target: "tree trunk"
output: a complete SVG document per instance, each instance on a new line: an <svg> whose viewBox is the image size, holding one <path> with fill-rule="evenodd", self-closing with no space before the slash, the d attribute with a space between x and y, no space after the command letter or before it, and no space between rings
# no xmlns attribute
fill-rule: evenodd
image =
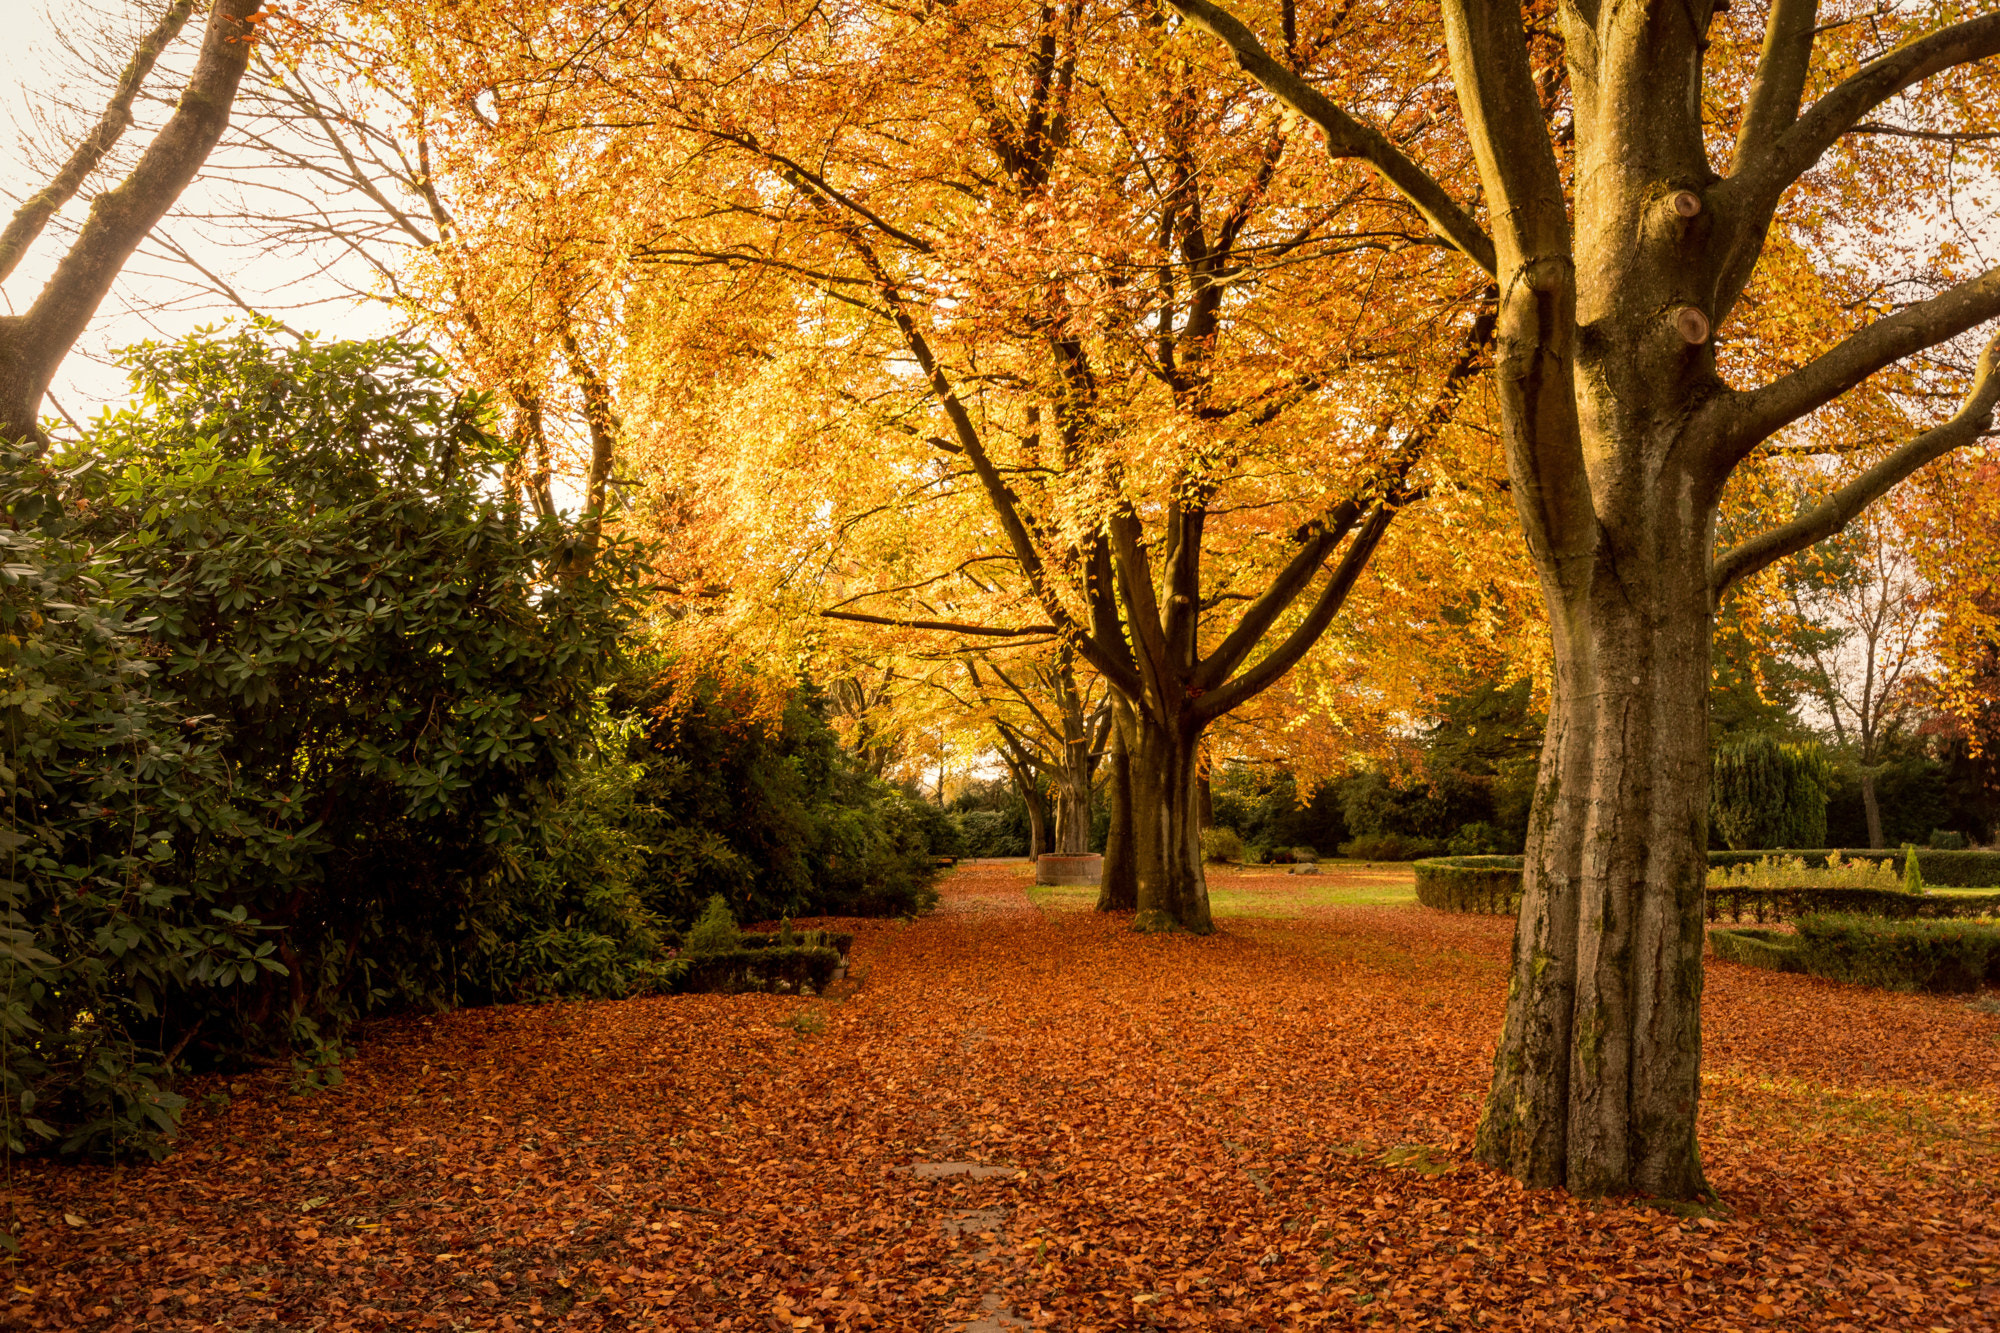
<svg viewBox="0 0 2000 1333"><path fill-rule="evenodd" d="M1876 767L1864 760L1860 768L1861 791L1867 827L1868 847L1878 850L1884 847L1885 841L1876 786Z"/></svg>
<svg viewBox="0 0 2000 1333"><path fill-rule="evenodd" d="M1123 731L1114 727L1108 758L1107 791L1110 819L1102 867L1097 910L1103 912L1136 911L1138 898L1130 762Z"/></svg>
<svg viewBox="0 0 2000 1333"><path fill-rule="evenodd" d="M1032 861L1047 852L1050 846L1045 807L1032 780L1019 783L1029 819L1030 836L1028 855Z"/></svg>
<svg viewBox="0 0 2000 1333"><path fill-rule="evenodd" d="M1201 934L1212 933L1213 927L1200 849L1198 815L1198 734L1188 734L1189 729L1164 726L1135 709L1135 742L1129 745L1137 890L1135 929L1146 931L1186 930Z"/></svg>
<svg viewBox="0 0 2000 1333"><path fill-rule="evenodd" d="M1527 849L1506 1024L1475 1149L1480 1159L1535 1186L1563 1185L1582 1196L1617 1192L1685 1199L1706 1193L1695 1136L1701 1045L1700 1011L1709 765L1706 716L1712 618L1709 589L1710 526L1705 507L1676 507L1661 496L1640 507L1649 515L1627 550L1603 542L1573 588L1564 588L1562 568L1545 568L1555 649L1552 700Z"/></svg>

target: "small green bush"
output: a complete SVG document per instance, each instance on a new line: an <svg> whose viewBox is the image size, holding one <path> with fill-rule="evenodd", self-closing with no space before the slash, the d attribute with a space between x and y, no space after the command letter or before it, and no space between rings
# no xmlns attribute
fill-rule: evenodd
<svg viewBox="0 0 2000 1333"><path fill-rule="evenodd" d="M1506 831L1490 822L1475 822L1461 825L1447 841L1445 850L1452 856L1470 856L1500 854L1505 853L1510 842L1518 846L1518 839L1510 839Z"/></svg>
<svg viewBox="0 0 2000 1333"><path fill-rule="evenodd" d="M1932 829L1928 839L1929 848L1933 850L1954 851L1964 851L1967 845L1965 835L1956 831L1940 829Z"/></svg>
<svg viewBox="0 0 2000 1333"><path fill-rule="evenodd" d="M1892 859L1848 859L1838 851L1829 851L1815 864L1802 855L1769 854L1753 861L1710 866L1706 882L1711 889L1747 889L1857 888L1891 892L1907 891L1905 881Z"/></svg>
<svg viewBox="0 0 2000 1333"><path fill-rule="evenodd" d="M740 934L737 924L722 895L717 894L710 897L702 914L688 933L686 940L687 953L699 958L734 951L740 947Z"/></svg>
<svg viewBox="0 0 2000 1333"><path fill-rule="evenodd" d="M1796 922L1806 970L1831 979L1901 991L1960 993L1975 990L1990 977L2000 980L2000 925L1990 921L1932 920L1894 920L1850 914L1811 913Z"/></svg>
<svg viewBox="0 0 2000 1333"><path fill-rule="evenodd" d="M1290 849L1291 860L1295 864L1309 865L1317 863L1319 856L1316 849L1305 846L1296 846Z"/></svg>
<svg viewBox="0 0 2000 1333"><path fill-rule="evenodd" d="M1921 895L1924 891L1924 884L1921 872L1920 859L1912 845L1906 843L1903 848L1904 860L1902 891L1908 894Z"/></svg>
<svg viewBox="0 0 2000 1333"><path fill-rule="evenodd" d="M1224 826L1215 826L1203 831L1201 835L1201 848L1204 861L1214 863L1242 860L1244 849L1240 835L1234 829Z"/></svg>

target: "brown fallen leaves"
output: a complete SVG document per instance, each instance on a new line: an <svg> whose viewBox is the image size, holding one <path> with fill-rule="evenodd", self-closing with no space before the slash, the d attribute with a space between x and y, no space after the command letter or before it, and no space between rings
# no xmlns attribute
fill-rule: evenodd
<svg viewBox="0 0 2000 1333"><path fill-rule="evenodd" d="M977 866L954 876L938 915L910 926L858 922L858 982L823 1000L705 996L483 1010L379 1025L335 1091L295 1097L274 1077L238 1081L229 1106L195 1116L175 1156L144 1168L16 1163L9 1203L26 1248L0 1297L0 1324L16 1328L954 1329L1001 1304L1029 1324L1065 1330L1164 1328L1983 1329L2000 1325L2000 1016L1948 999L1886 995L1720 964L1710 970L1705 1160L1727 1210L1707 1218L1530 1192L1465 1161L1502 1004L1509 923L1402 907L1307 906L1297 918L1234 917L1213 940L1143 937L1066 902L1038 911L1015 867ZM918 1161L1008 1164L1021 1176L911 1172Z"/></svg>

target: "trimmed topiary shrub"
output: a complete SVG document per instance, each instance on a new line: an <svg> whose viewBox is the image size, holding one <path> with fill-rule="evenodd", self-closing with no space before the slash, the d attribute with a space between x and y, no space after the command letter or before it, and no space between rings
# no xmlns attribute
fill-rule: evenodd
<svg viewBox="0 0 2000 1333"><path fill-rule="evenodd" d="M738 993L743 992L820 993L830 983L843 962L841 952L831 947L817 947L768 945L689 957L687 969L674 990L685 993Z"/></svg>
<svg viewBox="0 0 2000 1333"><path fill-rule="evenodd" d="M1965 835L1956 831L1940 829L1933 829L1928 839L1929 848L1933 850L1956 851L1965 850L1967 845Z"/></svg>
<svg viewBox="0 0 2000 1333"><path fill-rule="evenodd" d="M1465 856L1419 860L1414 866L1417 896L1421 904L1440 910L1465 913L1510 914L1518 910L1522 882L1520 857L1500 856Z"/></svg>
<svg viewBox="0 0 2000 1333"><path fill-rule="evenodd" d="M1972 918L2000 912L2000 892L1907 894L1896 888L1714 885L1707 890L1705 914L1708 920L1771 922L1791 920L1810 912L1844 912L1898 919ZM1419 861L1415 867L1418 898L1423 904L1447 911L1505 913L1519 909L1522 857L1515 856L1441 858ZM1773 854L1710 853L1711 866L1743 865ZM1901 853L1842 852L1843 859L1900 861ZM1830 852L1821 850L1792 854L1823 867ZM1935 857L1954 854L1918 852L1927 879ZM1962 853L1967 856L2000 854Z"/></svg>
<svg viewBox="0 0 2000 1333"><path fill-rule="evenodd" d="M1810 913L1798 919L1798 947L1808 972L1831 979L1895 990L1954 994L1975 990L1988 978L2000 980L2000 923L1972 921L1892 920L1853 914Z"/></svg>

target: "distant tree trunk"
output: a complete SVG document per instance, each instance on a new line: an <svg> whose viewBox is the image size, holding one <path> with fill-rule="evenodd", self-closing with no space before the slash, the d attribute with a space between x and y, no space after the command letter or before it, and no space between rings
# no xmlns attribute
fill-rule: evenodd
<svg viewBox="0 0 2000 1333"><path fill-rule="evenodd" d="M1886 845L1876 785L1877 766L1865 759L1859 769L1862 797L1867 827L1868 844L1871 849L1881 849Z"/></svg>
<svg viewBox="0 0 2000 1333"><path fill-rule="evenodd" d="M1210 777L1205 764L1198 780L1198 813L1199 829L1204 831L1214 826L1213 792Z"/></svg>
<svg viewBox="0 0 2000 1333"><path fill-rule="evenodd" d="M1050 843L1044 806L1031 778L1022 787L1022 794L1026 806L1030 829L1030 836L1028 856L1032 859L1038 858L1048 850Z"/></svg>
<svg viewBox="0 0 2000 1333"><path fill-rule="evenodd" d="M1110 818L1102 869L1097 910L1104 912L1136 911L1138 892L1133 827L1133 809L1130 760L1122 731L1114 728L1108 757L1107 796Z"/></svg>

